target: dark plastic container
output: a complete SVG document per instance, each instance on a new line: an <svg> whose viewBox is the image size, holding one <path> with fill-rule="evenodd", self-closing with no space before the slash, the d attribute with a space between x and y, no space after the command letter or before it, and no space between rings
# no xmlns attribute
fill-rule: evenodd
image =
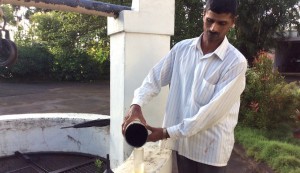
<svg viewBox="0 0 300 173"><path fill-rule="evenodd" d="M146 143L148 135L148 132L146 128L140 121L136 120L132 122L126 127L125 134L125 138L127 143L132 146L137 148L142 146Z"/></svg>

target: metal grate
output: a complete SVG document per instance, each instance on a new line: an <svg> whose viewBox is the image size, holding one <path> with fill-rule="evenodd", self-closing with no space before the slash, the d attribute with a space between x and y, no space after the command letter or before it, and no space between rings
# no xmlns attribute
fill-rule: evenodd
<svg viewBox="0 0 300 173"><path fill-rule="evenodd" d="M24 154L16 151L15 155L6 157L0 158L0 173L96 173L100 173L104 171L105 165L105 159L99 157L78 153L30 153ZM101 169L94 164L97 159L101 160L103 164Z"/></svg>
<svg viewBox="0 0 300 173"><path fill-rule="evenodd" d="M15 170L7 172L9 173L39 173L39 171L30 166L22 168Z"/></svg>

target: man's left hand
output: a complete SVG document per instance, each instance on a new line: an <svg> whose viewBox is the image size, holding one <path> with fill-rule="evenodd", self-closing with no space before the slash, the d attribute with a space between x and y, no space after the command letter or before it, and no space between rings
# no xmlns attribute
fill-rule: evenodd
<svg viewBox="0 0 300 173"><path fill-rule="evenodd" d="M146 128L151 131L151 134L148 135L147 141L150 142L154 142L164 139L163 128L158 128L152 127L148 125L146 125Z"/></svg>

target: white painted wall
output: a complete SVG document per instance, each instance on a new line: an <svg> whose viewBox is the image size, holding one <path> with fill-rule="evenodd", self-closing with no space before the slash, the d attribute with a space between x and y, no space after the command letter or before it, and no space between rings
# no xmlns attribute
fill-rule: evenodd
<svg viewBox="0 0 300 173"><path fill-rule="evenodd" d="M111 137L110 148L111 167L115 167L121 164L131 153L132 149L125 141L121 133L121 126L123 119L129 108L133 97L133 93L136 88L140 86L143 80L149 71L161 58L165 56L170 49L170 36L174 34L174 26L175 0L133 0L132 6L133 11L125 11L121 12L118 18L108 18L108 35L110 35L111 73L110 89L111 95L110 109L111 123L111 128L110 133ZM161 126L163 118L168 88L164 88L158 97L157 97L149 104L143 108L143 112L148 124L155 126Z"/></svg>
<svg viewBox="0 0 300 173"><path fill-rule="evenodd" d="M50 113L48 114L29 114L7 115L0 116L0 157L3 156L13 155L15 151L20 151L21 153L34 152L49 151L72 152L76 152L90 154L100 156L106 159L106 154L108 154L110 137L109 136L109 126L103 127L96 127L82 128L78 129L74 128L61 129L61 127L69 126L88 121L98 119L105 119L109 118L108 116L93 114L60 113Z"/></svg>
<svg viewBox="0 0 300 173"><path fill-rule="evenodd" d="M158 143L146 143L143 147L144 152L143 157L144 155L142 163L144 167L144 172L147 173L171 173L172 171L172 151L168 149L166 149L160 148ZM134 168L134 151L133 151L129 158L120 166L113 170L114 172L115 173L129 173L133 172Z"/></svg>

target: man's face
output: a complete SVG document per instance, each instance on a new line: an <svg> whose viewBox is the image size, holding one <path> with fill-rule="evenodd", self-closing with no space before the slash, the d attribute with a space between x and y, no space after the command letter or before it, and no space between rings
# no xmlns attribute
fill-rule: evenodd
<svg viewBox="0 0 300 173"><path fill-rule="evenodd" d="M204 41L208 41L208 43L218 43L222 42L227 33L230 29L230 28L234 26L235 18L229 13L222 13L220 14L212 12L214 11L209 10L205 12L203 19L204 24L203 25L203 31L204 29L203 37Z"/></svg>

